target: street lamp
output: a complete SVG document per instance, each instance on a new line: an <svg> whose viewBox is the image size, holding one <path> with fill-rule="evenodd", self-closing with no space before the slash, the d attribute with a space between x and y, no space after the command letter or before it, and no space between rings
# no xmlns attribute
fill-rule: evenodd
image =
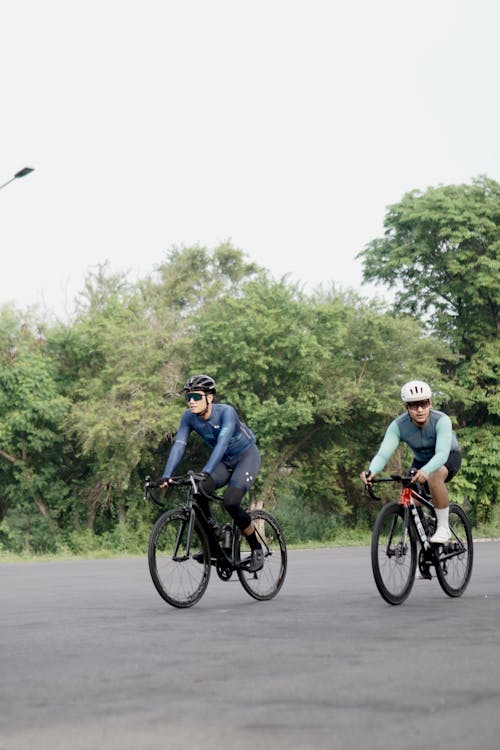
<svg viewBox="0 0 500 750"><path fill-rule="evenodd" d="M23 177L34 171L34 169L29 167L24 167L24 168L20 170L10 179L6 182L1 185L0 184L0 189L1 189L16 179L19 178Z"/></svg>

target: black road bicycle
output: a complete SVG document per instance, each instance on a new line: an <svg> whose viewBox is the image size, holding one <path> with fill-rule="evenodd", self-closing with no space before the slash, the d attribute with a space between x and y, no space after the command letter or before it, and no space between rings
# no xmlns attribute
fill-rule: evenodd
<svg viewBox="0 0 500 750"><path fill-rule="evenodd" d="M431 568L433 568L442 590L450 597L460 597L465 590L471 577L473 561L473 542L470 522L462 507L450 502L449 511L450 540L444 544L431 544L429 540L436 528L436 516L431 497L425 486L412 484L412 477L393 474L389 477L375 478L371 483L394 482L402 484L398 502L389 502L380 509L374 524L371 543L371 562L376 585L383 599L394 606L403 603L411 592L415 580L417 564L422 577L428 579L432 578ZM364 487L372 499L380 501L369 484Z"/></svg>
<svg viewBox="0 0 500 750"><path fill-rule="evenodd" d="M222 527L213 519L208 519L196 499L201 493L198 485L204 477L191 471L184 475L171 478L171 484L186 487L185 501L177 508L162 513L156 521L151 532L148 553L149 570L154 584L161 597L171 605L180 608L190 607L199 601L207 588L212 565L222 581L228 581L235 571L242 586L249 595L258 600L268 600L276 596L284 582L287 568L287 551L285 539L279 524L268 512L258 509L249 511L256 530L257 537L264 552L264 567L256 572L249 572L250 550L235 522L231 520ZM144 486L145 499L150 498L161 507L166 507L158 491L158 483L147 477ZM222 499L217 494L209 495L203 493L203 497L214 503L222 504Z"/></svg>

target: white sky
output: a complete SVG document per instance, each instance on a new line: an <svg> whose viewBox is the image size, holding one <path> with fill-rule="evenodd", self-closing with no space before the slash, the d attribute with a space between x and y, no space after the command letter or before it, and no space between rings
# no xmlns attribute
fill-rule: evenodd
<svg viewBox="0 0 500 750"><path fill-rule="evenodd" d="M309 289L323 282L360 289L362 267L355 254L381 233L386 208L410 189L469 181L482 173L500 181L500 3L496 0L342 0L0 0L0 100L2 107L0 150L0 185L27 164L36 171L0 191L0 305L11 301L23 310L34 303L62 318L70 313L87 271L108 259L112 271L128 270L131 279L151 273L172 246L199 243L210 248L227 239L278 278L286 273Z"/></svg>

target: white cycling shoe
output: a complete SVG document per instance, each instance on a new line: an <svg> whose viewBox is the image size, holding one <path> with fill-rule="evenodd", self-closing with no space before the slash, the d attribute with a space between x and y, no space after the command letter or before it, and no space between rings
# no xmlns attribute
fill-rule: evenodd
<svg viewBox="0 0 500 750"><path fill-rule="evenodd" d="M444 544L450 540L451 536L451 532L449 528L450 527L438 526L435 533L429 539L430 543L437 544Z"/></svg>

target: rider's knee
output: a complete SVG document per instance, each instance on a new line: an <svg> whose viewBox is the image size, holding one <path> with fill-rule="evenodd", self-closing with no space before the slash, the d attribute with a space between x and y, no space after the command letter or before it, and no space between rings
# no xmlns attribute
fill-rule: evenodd
<svg viewBox="0 0 500 750"><path fill-rule="evenodd" d="M244 494L243 490L237 487L233 486L228 486L225 490L223 494L223 502L226 509L229 509L230 507L240 505Z"/></svg>
<svg viewBox="0 0 500 750"><path fill-rule="evenodd" d="M443 465L429 475L428 479L428 483L431 487L434 486L441 485L445 483L448 477L448 471L447 466Z"/></svg>
<svg viewBox="0 0 500 750"><path fill-rule="evenodd" d="M233 486L228 486L223 495L223 499L224 505L227 511L235 521L240 530L244 530L251 524L252 520L250 514L240 505L244 494L244 490Z"/></svg>

